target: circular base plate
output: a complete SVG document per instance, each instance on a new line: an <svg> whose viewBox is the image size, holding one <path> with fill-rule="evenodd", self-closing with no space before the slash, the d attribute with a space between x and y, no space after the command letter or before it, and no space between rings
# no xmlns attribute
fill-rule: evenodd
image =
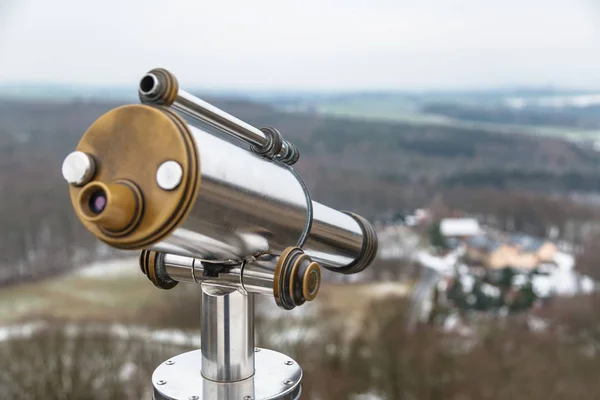
<svg viewBox="0 0 600 400"><path fill-rule="evenodd" d="M154 372L152 378L155 400L254 400L296 400L300 399L302 371L298 364L288 356L271 350L257 348L255 354L255 375L239 382L223 383L208 380L201 375L201 366L202 354L200 350L184 353L170 359L158 366Z"/></svg>

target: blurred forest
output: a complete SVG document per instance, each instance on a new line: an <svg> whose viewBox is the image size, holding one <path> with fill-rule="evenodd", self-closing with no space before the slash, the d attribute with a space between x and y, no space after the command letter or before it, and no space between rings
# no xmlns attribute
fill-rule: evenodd
<svg viewBox="0 0 600 400"><path fill-rule="evenodd" d="M304 370L302 398L327 400L358 399L498 400L503 399L528 400L596 399L600 390L597 374L600 364L597 354L600 349L598 297L574 299L551 306L535 318L550 317L543 330L538 329L532 316L520 315L499 319L479 317L471 321L478 331L476 335L466 336L445 334L434 324L422 325L411 331L406 329L407 301L388 299L371 304L362 323L364 327L360 336L347 337L348 320L337 315L319 314L303 322L308 326L320 325L323 329L318 334L291 344L285 344L268 334L281 330L286 321L258 320L258 346L282 350L301 364ZM67 323L63 321L50 321L52 328L13 340L10 346L0 347L0 356L6 360L27 360L8 364L0 376L4 396L15 400L37 398L84 400L133 399L150 398L150 374L157 365L169 357L194 347L141 340L125 330L118 337L95 329L92 322ZM189 313L174 314L154 309L155 325L189 329ZM176 304L188 307L199 299L188 294ZM326 328L323 317L335 322Z"/></svg>
<svg viewBox="0 0 600 400"><path fill-rule="evenodd" d="M485 107L452 103L432 102L422 106L421 112L442 115L462 120L482 122L491 122L528 125L540 125L566 127L572 127L584 129L596 129L600 127L600 106L592 105L584 107L576 106L545 108L518 108L503 106Z"/></svg>
<svg viewBox="0 0 600 400"><path fill-rule="evenodd" d="M544 234L550 225L565 227L589 222L597 215L595 194L600 192L600 181L597 177L600 159L594 150L557 138L535 137L432 125L414 125L397 122L359 121L307 113L283 113L268 105L239 100L208 99L223 109L257 126L273 125L299 146L302 155L297 167L307 183L315 199L336 208L353 210L372 218L388 213L424 206L436 198L447 206L495 218L500 224L510 225L525 232ZM86 101L50 102L28 102L1 100L0 105L0 186L3 197L0 207L0 249L3 255L0 267L0 282L39 278L70 268L75 263L105 255L109 250L84 230L72 211L66 186L60 174L61 161L76 145L83 133L95 119L119 103ZM580 241L581 228L560 231L575 236L572 240Z"/></svg>

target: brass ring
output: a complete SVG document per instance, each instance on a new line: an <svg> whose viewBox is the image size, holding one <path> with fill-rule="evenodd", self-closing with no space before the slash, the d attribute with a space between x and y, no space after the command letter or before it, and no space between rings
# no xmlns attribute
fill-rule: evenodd
<svg viewBox="0 0 600 400"><path fill-rule="evenodd" d="M302 263L303 262L307 260L310 262L310 258L307 254L302 254L297 258L292 267L290 272L290 276L289 287L288 285L290 295L293 297L295 291L295 287L297 276L296 276L298 268L299 268Z"/></svg>
<svg viewBox="0 0 600 400"><path fill-rule="evenodd" d="M319 264L315 262L311 262L307 268L304 274L302 284L302 289L303 297L308 301L314 300L318 294L320 287L321 279L321 275L320 268ZM314 288L311 289L309 285L311 275L315 275L316 278Z"/></svg>

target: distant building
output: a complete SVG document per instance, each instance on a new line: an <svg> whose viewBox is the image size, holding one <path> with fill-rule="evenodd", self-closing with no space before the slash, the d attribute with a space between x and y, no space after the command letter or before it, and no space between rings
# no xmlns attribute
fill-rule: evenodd
<svg viewBox="0 0 600 400"><path fill-rule="evenodd" d="M477 220L472 218L445 218L440 221L440 231L443 236L448 239L449 238L466 239L481 235L482 231Z"/></svg>
<svg viewBox="0 0 600 400"><path fill-rule="evenodd" d="M480 266L493 269L502 268L509 266L513 260L516 252L513 247L504 243L491 239L481 234L480 236L474 236L466 241L467 246L466 255L467 261L475 266Z"/></svg>
<svg viewBox="0 0 600 400"><path fill-rule="evenodd" d="M509 240L510 243L521 251L521 252L535 255L538 263L550 262L554 260L554 257L557 251L557 246L553 243L549 241L525 235L513 235Z"/></svg>
<svg viewBox="0 0 600 400"><path fill-rule="evenodd" d="M555 255L557 250L555 245L551 242L523 235L517 235L512 237L506 242L502 242L480 235L467 240L466 259L475 266L480 266L491 269L500 269L508 267L520 270L529 270L534 269L543 264L553 261Z"/></svg>

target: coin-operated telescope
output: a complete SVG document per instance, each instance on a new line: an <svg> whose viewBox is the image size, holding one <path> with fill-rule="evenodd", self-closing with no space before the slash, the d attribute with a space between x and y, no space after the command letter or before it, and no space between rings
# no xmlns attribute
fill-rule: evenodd
<svg viewBox="0 0 600 400"><path fill-rule="evenodd" d="M169 359L155 370L152 378L155 399L197 400L202 399L296 399L300 398L302 370L292 359L278 352L254 347L254 293L272 296L279 307L289 310L314 299L319 291L322 267L337 273L350 274L360 272L372 262L377 250L377 238L374 229L365 219L353 213L338 211L314 201L300 175L291 167L299 158L299 150L272 127L256 128L180 89L174 75L163 69L153 69L140 80L139 93L142 104L117 107L98 118L85 133L74 152L67 156L62 167L76 214L87 229L104 242L118 249L140 250L140 270L160 289L171 289L180 282L200 283L202 289L201 348Z"/></svg>

